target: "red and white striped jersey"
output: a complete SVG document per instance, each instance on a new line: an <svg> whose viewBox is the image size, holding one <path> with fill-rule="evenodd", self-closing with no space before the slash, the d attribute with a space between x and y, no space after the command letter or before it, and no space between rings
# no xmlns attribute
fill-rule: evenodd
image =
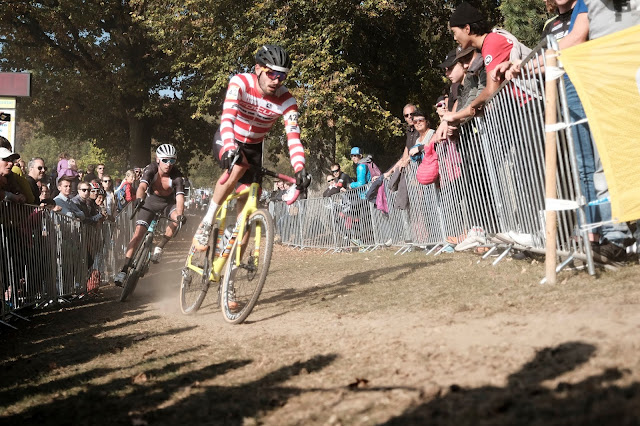
<svg viewBox="0 0 640 426"><path fill-rule="evenodd" d="M279 87L273 96L266 96L262 95L258 86L258 77L252 73L245 73L232 76L227 90L222 113L220 128L221 134L224 144L222 153L235 148L235 140L249 144L262 142L266 135L280 116L283 116L287 138L290 158L294 171L298 172L304 167L305 161L304 149L300 141L300 129L298 125L298 107L295 99L284 86Z"/></svg>

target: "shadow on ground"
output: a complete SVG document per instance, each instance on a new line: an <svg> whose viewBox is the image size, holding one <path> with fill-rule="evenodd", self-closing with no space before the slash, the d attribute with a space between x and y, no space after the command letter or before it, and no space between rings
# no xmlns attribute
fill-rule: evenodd
<svg viewBox="0 0 640 426"><path fill-rule="evenodd" d="M232 360L185 372L180 372L188 363L169 363L161 368L144 371L146 380L142 383L132 382L130 377L111 380L102 384L87 384L83 392L73 395L60 391L52 402L35 406L20 414L2 418L9 424L23 424L28 421L40 424L161 424L165 425L186 424L217 424L240 425L248 418L254 418L281 407L292 397L308 391L301 388L281 385L288 380L302 373L309 374L322 370L335 360L336 355L318 355L310 359L285 366L251 382L232 386L205 385L204 382L250 364L251 360ZM107 372L102 370L93 370L87 375L96 377ZM64 379L73 382L86 379L86 376ZM59 383L59 389L64 390L64 383Z"/></svg>
<svg viewBox="0 0 640 426"><path fill-rule="evenodd" d="M518 372L511 374L505 387L486 386L477 388L464 388L453 384L446 392L422 397L427 401L406 411L401 415L389 421L386 425L475 425L479 424L508 425L526 424L635 425L640 424L640 383L635 382L627 386L617 386L612 383L630 372L616 368L610 368L576 383L560 382L553 390L543 385L544 381L554 379L588 361L597 349L592 345L580 342L568 342L558 346L539 350L533 360L523 366Z"/></svg>

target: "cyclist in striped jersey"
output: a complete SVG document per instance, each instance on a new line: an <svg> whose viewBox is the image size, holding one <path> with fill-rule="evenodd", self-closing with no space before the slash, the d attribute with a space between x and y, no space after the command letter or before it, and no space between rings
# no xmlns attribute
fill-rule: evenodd
<svg viewBox="0 0 640 426"><path fill-rule="evenodd" d="M292 65L289 55L282 47L275 45L265 45L258 50L255 56L256 63L254 72L235 75L231 79L226 92L220 126L214 137L213 151L221 167L226 171L238 151L250 165L262 166L263 139L277 121L282 115L287 136L290 159L295 173L297 187L301 190L307 189L311 179L305 169L305 160L304 149L300 141L300 129L298 125L298 108L296 100L283 85ZM252 171L241 167L234 167L228 180L223 184L218 180L207 212L200 225L195 238L202 247L206 245L213 220L217 209L237 185L250 185L253 179Z"/></svg>

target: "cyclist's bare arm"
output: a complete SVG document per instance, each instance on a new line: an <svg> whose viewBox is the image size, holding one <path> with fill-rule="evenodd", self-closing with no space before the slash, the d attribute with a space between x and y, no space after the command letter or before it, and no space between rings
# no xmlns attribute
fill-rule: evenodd
<svg viewBox="0 0 640 426"><path fill-rule="evenodd" d="M136 199L140 199L144 200L146 197L146 192L148 188L148 184L145 182L140 182L136 194Z"/></svg>

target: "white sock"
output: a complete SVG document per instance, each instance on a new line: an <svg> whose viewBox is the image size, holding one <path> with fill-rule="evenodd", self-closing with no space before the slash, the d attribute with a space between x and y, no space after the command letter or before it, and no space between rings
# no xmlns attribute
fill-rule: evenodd
<svg viewBox="0 0 640 426"><path fill-rule="evenodd" d="M202 221L204 223L208 223L206 224L211 225L213 222L214 217L219 205L215 203L210 203L207 212L204 217Z"/></svg>

